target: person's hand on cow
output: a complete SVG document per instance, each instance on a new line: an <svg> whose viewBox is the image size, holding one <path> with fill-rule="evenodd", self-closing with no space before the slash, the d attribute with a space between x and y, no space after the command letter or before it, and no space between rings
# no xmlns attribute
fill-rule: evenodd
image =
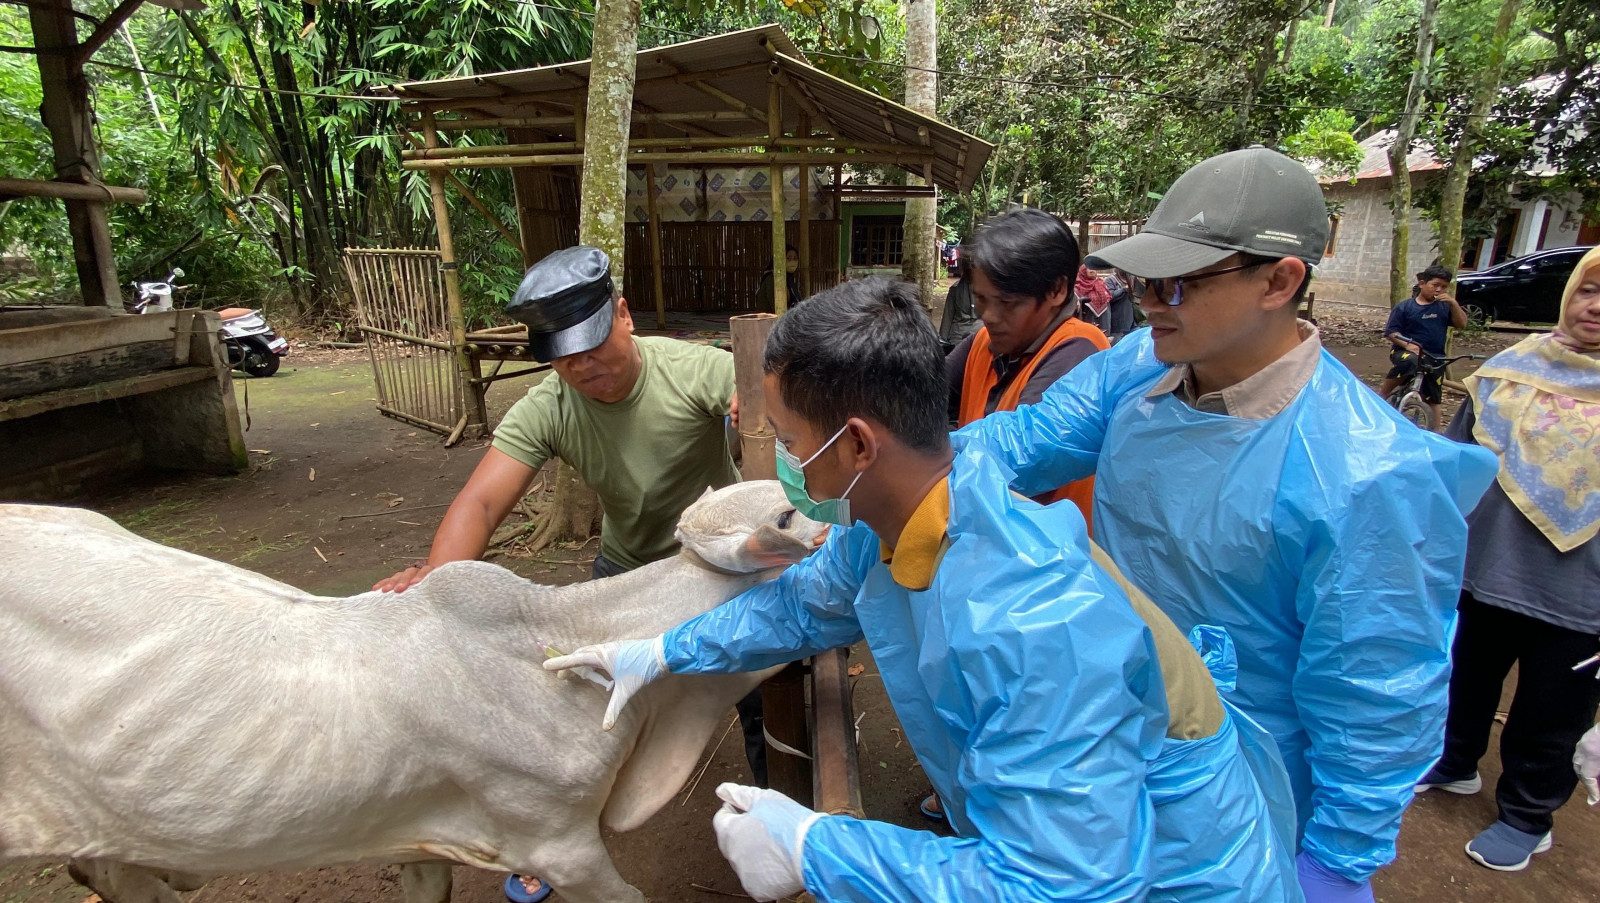
<svg viewBox="0 0 1600 903"><path fill-rule="evenodd" d="M668 673L665 658L663 636L653 638L605 643L582 647L569 654L548 659L543 666L548 671L560 671L585 667L598 669L610 675L614 683L609 703L602 722L603 729L608 731L613 728L619 715L631 697L648 684Z"/></svg>
<svg viewBox="0 0 1600 903"><path fill-rule="evenodd" d="M430 573L435 569L432 565L426 564L419 566L409 567L388 578L377 582L371 589L377 592L403 592L407 589L421 582Z"/></svg>
<svg viewBox="0 0 1600 903"><path fill-rule="evenodd" d="M802 856L805 834L823 814L809 809L777 791L725 782L717 788L716 794L725 803L712 819L719 848L736 872L744 890L757 901L772 901L793 896L805 889L802 874Z"/></svg>

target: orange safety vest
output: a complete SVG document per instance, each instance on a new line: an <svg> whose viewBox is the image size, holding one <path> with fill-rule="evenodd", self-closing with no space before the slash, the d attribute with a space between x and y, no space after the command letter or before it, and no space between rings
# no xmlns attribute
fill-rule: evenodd
<svg viewBox="0 0 1600 903"><path fill-rule="evenodd" d="M965 364L958 415L959 425L964 426L984 417L986 402L998 379L994 369L987 328L983 327L975 335ZM1059 346L1075 338L1086 338L1100 351L1108 349L1111 344L1103 332L1093 325L1073 316L1060 323L1039 350L1029 357L998 400L995 410L1012 411L1018 407L1023 390L1040 363ZM1069 498L1080 510L1087 525L1092 526L1092 503L1094 480L1092 476L1058 488L1041 499L1047 504Z"/></svg>

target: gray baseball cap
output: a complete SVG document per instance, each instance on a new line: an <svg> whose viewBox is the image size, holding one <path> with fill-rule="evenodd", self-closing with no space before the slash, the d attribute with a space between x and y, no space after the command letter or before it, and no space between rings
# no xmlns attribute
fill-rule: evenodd
<svg viewBox="0 0 1600 903"><path fill-rule="evenodd" d="M1329 219L1322 191L1314 176L1299 163L1275 151L1258 145L1209 158L1188 170L1171 186L1139 233L1087 257L1087 264L1096 268L1117 268L1146 279L1172 277L1199 270L1240 252L1267 257L1297 257L1313 265L1321 260L1328 239Z"/></svg>

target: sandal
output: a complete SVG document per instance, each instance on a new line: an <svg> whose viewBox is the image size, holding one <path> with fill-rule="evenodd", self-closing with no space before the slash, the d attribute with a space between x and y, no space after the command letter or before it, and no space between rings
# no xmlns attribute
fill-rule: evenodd
<svg viewBox="0 0 1600 903"><path fill-rule="evenodd" d="M534 878L540 881L540 889L530 893L526 888L523 882L523 875L512 874L507 877L504 886L504 893L507 899L515 903L539 903L547 898L552 890L551 886L541 879Z"/></svg>
<svg viewBox="0 0 1600 903"><path fill-rule="evenodd" d="M922 800L919 806L919 810L924 817L931 821L938 822L946 822L947 818L942 809L942 804L937 794L931 794Z"/></svg>

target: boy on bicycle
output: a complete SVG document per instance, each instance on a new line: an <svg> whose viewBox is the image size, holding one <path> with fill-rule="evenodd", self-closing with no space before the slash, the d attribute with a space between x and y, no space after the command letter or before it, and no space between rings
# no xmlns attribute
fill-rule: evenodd
<svg viewBox="0 0 1600 903"><path fill-rule="evenodd" d="M1412 379L1421 363L1420 354L1442 359L1445 353L1448 327L1463 328L1468 324L1468 316L1453 296L1446 293L1455 275L1442 265L1435 264L1418 273L1415 295L1392 309L1384 330L1385 336L1394 346L1391 356L1392 367L1378 392L1386 401L1404 383ZM1424 372L1421 394L1432 410L1435 422L1439 421L1442 396L1439 373Z"/></svg>

